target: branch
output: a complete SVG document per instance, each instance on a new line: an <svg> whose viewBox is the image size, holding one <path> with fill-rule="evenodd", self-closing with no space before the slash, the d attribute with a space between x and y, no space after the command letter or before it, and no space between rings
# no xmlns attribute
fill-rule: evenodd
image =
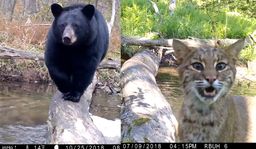
<svg viewBox="0 0 256 149"><path fill-rule="evenodd" d="M47 23L43 24L32 24L28 23L30 24L21 25L22 27L26 27L37 26L45 26L50 27L52 25Z"/></svg>
<svg viewBox="0 0 256 149"><path fill-rule="evenodd" d="M100 64L97 69L120 69L121 67L121 61L117 60L107 59L109 60L103 60Z"/></svg>
<svg viewBox="0 0 256 149"><path fill-rule="evenodd" d="M151 0L147 0L152 4L152 6L156 14L160 15L160 12L156 3Z"/></svg>
<svg viewBox="0 0 256 149"><path fill-rule="evenodd" d="M157 73L160 61L160 57L156 56L152 51L146 50L142 52L137 54L130 59L126 61L123 65L121 69L121 77L123 104L123 108L121 113L122 127L122 142L141 142L139 143L148 142L175 142L176 130L177 125L177 121L173 114L171 107L162 94L156 83L155 76Z"/></svg>
<svg viewBox="0 0 256 149"><path fill-rule="evenodd" d="M173 39L164 39L154 40L142 38L140 38L126 37L122 36L121 41L123 46L132 45L148 47L157 46L172 47L172 43ZM207 45L211 46L215 46L218 40L221 44L228 45L229 45L237 41L239 39L217 39L219 40L211 39L204 39L192 38L190 39L184 39L180 41L182 41L188 45L192 47L204 46ZM250 45L251 45L255 42L251 39L251 35L246 38L246 42L245 46Z"/></svg>
<svg viewBox="0 0 256 149"><path fill-rule="evenodd" d="M127 46L125 45L130 45L145 46L145 47L150 46L164 46L168 47L172 46L172 39L167 39L153 40L149 39L141 38L125 37L123 36L122 35L121 40L122 45Z"/></svg>

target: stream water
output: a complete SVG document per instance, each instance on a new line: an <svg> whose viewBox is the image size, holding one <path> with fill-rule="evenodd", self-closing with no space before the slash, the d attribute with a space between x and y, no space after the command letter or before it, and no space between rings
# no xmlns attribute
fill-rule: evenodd
<svg viewBox="0 0 256 149"><path fill-rule="evenodd" d="M56 89L54 86L34 84L28 84L12 83L10 84L1 82L0 87L0 143L26 143L24 144L33 143L45 143L47 136L47 125L48 109L51 97L55 93ZM171 67L160 67L158 74L156 77L158 84L162 92L172 107L173 111L176 117L181 106L183 99L182 89L180 87L178 75L176 69ZM110 120L114 120L120 116L120 105L121 103L120 96L115 95L115 96L107 94L101 90L96 90L91 104L90 113L97 116L105 118ZM232 89L232 94L239 95L256 96L256 82L241 82L237 81Z"/></svg>
<svg viewBox="0 0 256 149"><path fill-rule="evenodd" d="M26 144L35 143L39 144L46 143L47 135L47 126L48 110L51 98L57 89L53 86L39 84L3 83L1 81L0 88L0 143L8 143L12 144L21 143ZM100 90L96 90L93 97L93 101L90 109L92 114L109 120L113 120L119 118L120 108L120 96L116 95L115 96L106 94L106 93Z"/></svg>

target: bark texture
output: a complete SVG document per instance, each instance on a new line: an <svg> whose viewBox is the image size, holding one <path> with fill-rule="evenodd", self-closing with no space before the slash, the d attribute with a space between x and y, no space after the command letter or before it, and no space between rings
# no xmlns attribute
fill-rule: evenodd
<svg viewBox="0 0 256 149"><path fill-rule="evenodd" d="M98 129L93 122L89 114L89 107L91 100L92 94L96 84L96 76L81 98L79 103L70 102L70 101L63 100L62 95L59 91L55 94L52 100L49 108L48 127L48 143L55 144L102 144L106 143L105 139L102 133Z"/></svg>
<svg viewBox="0 0 256 149"><path fill-rule="evenodd" d="M122 126L121 130L122 136L122 142L175 142L175 138L177 126L177 121L173 114L172 110L169 104L161 92L156 83L155 76L157 73L160 61L160 57L153 52L148 50L146 50L137 54L130 59L126 61L123 65L121 69L121 82L123 102L122 107L121 118Z"/></svg>

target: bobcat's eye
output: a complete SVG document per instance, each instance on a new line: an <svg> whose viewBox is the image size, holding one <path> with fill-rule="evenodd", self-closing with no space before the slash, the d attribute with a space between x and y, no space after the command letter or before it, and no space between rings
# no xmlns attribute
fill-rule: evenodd
<svg viewBox="0 0 256 149"><path fill-rule="evenodd" d="M224 70L225 69L227 64L226 64L222 62L218 63L216 66L216 70L219 71Z"/></svg>
<svg viewBox="0 0 256 149"><path fill-rule="evenodd" d="M192 67L197 70L201 71L205 68L204 67L201 63L197 62L193 63L192 62Z"/></svg>

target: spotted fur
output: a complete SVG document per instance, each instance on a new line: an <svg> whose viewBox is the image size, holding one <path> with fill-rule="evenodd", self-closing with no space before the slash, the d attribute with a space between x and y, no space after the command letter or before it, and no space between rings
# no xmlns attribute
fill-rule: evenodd
<svg viewBox="0 0 256 149"><path fill-rule="evenodd" d="M195 47L190 47L184 43L178 40L173 40L173 46L177 60L179 64L178 70L184 91L184 101L179 119L179 131L180 141L185 142L207 142L240 141L248 141L235 136L234 130L238 130L235 124L238 120L233 116L236 111L234 100L229 97L228 93L235 80L236 70L235 65L238 55L244 44L244 40L239 40L235 43L225 48L205 46Z"/></svg>

